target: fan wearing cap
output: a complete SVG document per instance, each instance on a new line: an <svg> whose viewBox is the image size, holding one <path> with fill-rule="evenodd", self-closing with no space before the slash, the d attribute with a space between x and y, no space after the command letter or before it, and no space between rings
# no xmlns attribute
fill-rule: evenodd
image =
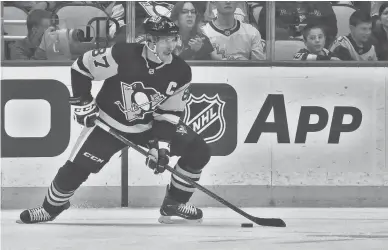
<svg viewBox="0 0 388 250"><path fill-rule="evenodd" d="M49 188L41 206L23 211L19 219L24 223L36 223L54 220L59 214L70 207L70 199L76 191L88 178L90 174L96 174L110 161L111 157L126 146L126 145L95 125L94 121L97 117L105 123L118 131L129 140L140 146L148 147L149 151L145 164L156 174L163 173L171 155L180 157L174 169L192 180L198 181L204 168L210 160L210 148L202 138L180 120L190 95L189 90L192 75L190 66L182 59L172 53L178 41L179 28L167 16L145 19L146 44L130 43L117 43L113 47L88 51L77 59L71 67L71 76L72 96L69 103L74 107L75 118L84 128L68 159L59 169ZM195 190L194 186L172 174L160 212L159 223L172 223L171 217L176 216L192 222L202 222L203 213L200 209L188 203ZM91 93L92 81L105 81L95 98Z"/></svg>

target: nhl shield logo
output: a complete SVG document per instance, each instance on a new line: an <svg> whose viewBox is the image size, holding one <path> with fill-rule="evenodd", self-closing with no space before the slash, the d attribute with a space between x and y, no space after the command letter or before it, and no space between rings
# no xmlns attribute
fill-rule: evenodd
<svg viewBox="0 0 388 250"><path fill-rule="evenodd" d="M196 133L201 134L206 142L209 143L215 142L221 138L225 132L226 124L224 116L224 112L225 102L221 100L218 94L212 97L209 97L205 94L199 97L190 94L190 96L187 102L185 112L184 119L184 123L192 128Z"/></svg>

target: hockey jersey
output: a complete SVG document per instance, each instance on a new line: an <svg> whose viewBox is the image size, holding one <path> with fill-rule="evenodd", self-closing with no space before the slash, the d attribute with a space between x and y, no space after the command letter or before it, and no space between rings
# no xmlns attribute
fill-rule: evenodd
<svg viewBox="0 0 388 250"><path fill-rule="evenodd" d="M322 54L318 55L310 52L308 49L304 48L300 50L294 55L294 60L299 60L304 61L309 60L307 61L318 60L329 60L335 55L328 50L324 48L323 47Z"/></svg>
<svg viewBox="0 0 388 250"><path fill-rule="evenodd" d="M74 97L86 96L90 95L92 81L104 80L103 85L96 98L96 102L100 110L100 118L115 129L128 133L140 133L152 129L156 137L165 140L170 140L184 110L188 95L188 90L191 80L191 68L185 61L174 55L171 63L157 64L147 59L145 55L147 48L141 44L133 44L123 43L117 44L110 48L88 51L76 60L72 66L72 88Z"/></svg>
<svg viewBox="0 0 388 250"><path fill-rule="evenodd" d="M364 43L362 47L357 46L356 42L352 39L351 34L347 36L339 36L334 42L330 49L330 51L337 55L339 59L347 61L351 60L358 61L377 61L377 58L374 46L369 43Z"/></svg>
<svg viewBox="0 0 388 250"><path fill-rule="evenodd" d="M235 20L235 24L233 28L224 30L219 29L213 20L202 27L203 33L209 38L214 50L212 54L212 60L265 60L265 57L262 40L259 31L250 24L243 23L238 20Z"/></svg>

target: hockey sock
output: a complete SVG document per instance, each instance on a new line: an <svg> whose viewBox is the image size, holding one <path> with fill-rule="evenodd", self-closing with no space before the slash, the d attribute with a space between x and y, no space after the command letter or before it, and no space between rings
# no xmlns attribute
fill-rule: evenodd
<svg viewBox="0 0 388 250"><path fill-rule="evenodd" d="M185 203L189 201L195 190L195 187L190 184L181 178L173 174L171 176L171 182L169 190L169 194L174 200L178 202ZM201 174L201 172L194 173L194 171L190 170L187 168L183 169L178 163L174 166L175 170L189 178L195 181L199 181Z"/></svg>
<svg viewBox="0 0 388 250"><path fill-rule="evenodd" d="M46 195L44 200L43 207L49 212L54 213L60 210L63 205L66 204L73 195L75 191L89 176L90 172L83 168L78 166L68 160L65 165L59 169L57 174L51 184Z"/></svg>

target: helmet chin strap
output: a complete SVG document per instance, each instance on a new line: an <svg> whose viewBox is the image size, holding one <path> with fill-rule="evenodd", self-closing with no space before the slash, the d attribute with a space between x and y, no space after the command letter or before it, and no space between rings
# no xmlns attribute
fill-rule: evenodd
<svg viewBox="0 0 388 250"><path fill-rule="evenodd" d="M153 48L152 50L149 46L149 42L147 40L146 45L147 49L149 49L155 56L160 62L161 63L165 62L162 60L161 59L158 54L156 50L156 45L155 46L154 50Z"/></svg>

